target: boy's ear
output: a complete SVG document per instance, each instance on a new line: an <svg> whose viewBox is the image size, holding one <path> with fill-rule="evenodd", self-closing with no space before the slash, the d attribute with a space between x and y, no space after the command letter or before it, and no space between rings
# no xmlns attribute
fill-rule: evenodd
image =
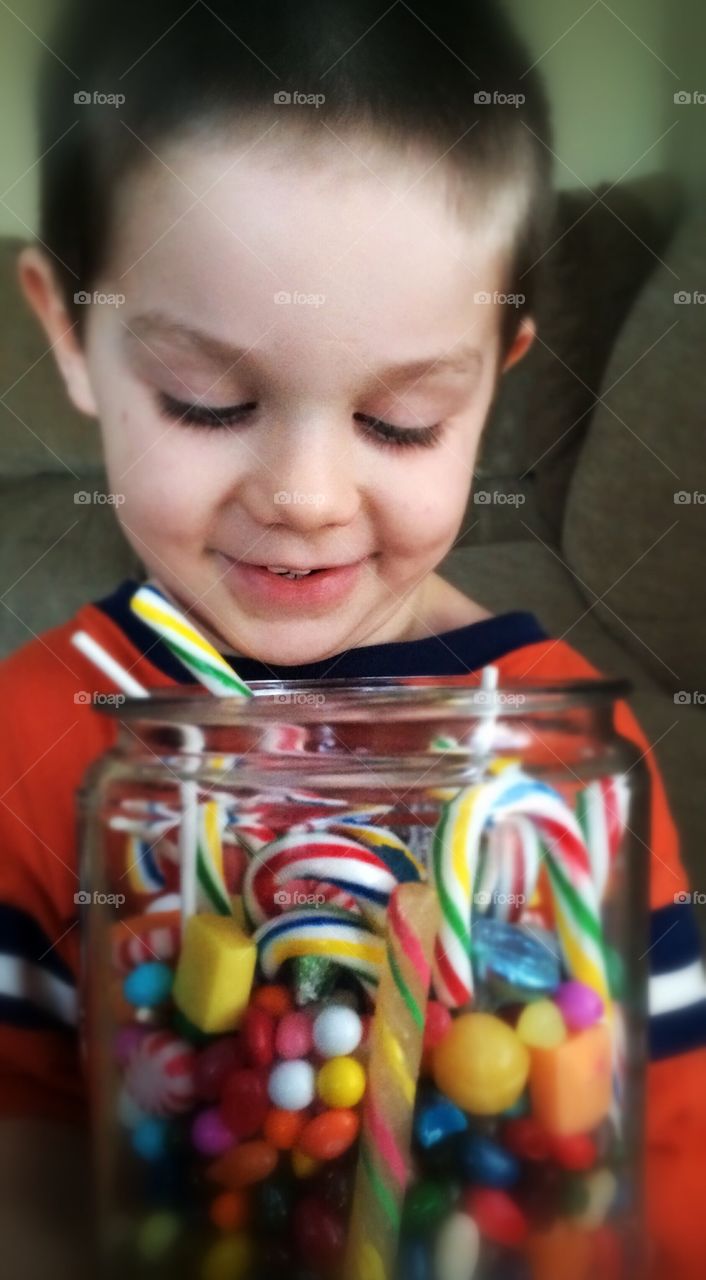
<svg viewBox="0 0 706 1280"><path fill-rule="evenodd" d="M97 408L90 383L84 351L78 337L76 322L71 319L49 257L38 248L31 246L21 250L18 261L18 278L23 295L39 320L48 339L71 401L80 412L93 417L97 417Z"/></svg>
<svg viewBox="0 0 706 1280"><path fill-rule="evenodd" d="M523 317L521 321L514 341L504 360L502 372L506 372L521 360L529 350L536 338L536 325L533 317Z"/></svg>

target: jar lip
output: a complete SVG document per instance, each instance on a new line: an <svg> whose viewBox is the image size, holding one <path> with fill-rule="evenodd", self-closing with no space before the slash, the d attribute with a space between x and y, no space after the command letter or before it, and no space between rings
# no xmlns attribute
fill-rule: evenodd
<svg viewBox="0 0 706 1280"><path fill-rule="evenodd" d="M167 723L195 720L200 725L226 725L246 722L296 719L297 723L317 723L335 718L350 719L361 696L377 711L392 709L403 718L434 719L439 717L524 716L537 712L600 708L628 696L633 686L627 678L607 677L505 684L488 691L454 677L381 677L285 681L275 680L251 681L252 698L216 697L199 685L162 688L151 691L148 698L126 697L120 702L93 704L103 714L122 720Z"/></svg>

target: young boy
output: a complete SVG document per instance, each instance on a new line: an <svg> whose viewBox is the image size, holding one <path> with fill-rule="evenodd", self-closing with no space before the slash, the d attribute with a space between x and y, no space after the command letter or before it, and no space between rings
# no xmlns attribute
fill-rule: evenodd
<svg viewBox="0 0 706 1280"><path fill-rule="evenodd" d="M522 612L493 617L436 572L461 529L480 438L502 375L532 343L533 266L544 251L550 206L549 129L544 96L525 54L490 3L383 3L379 0L274 0L251 7L239 0L203 4L73 1L51 44L42 97L42 210L40 243L20 255L21 287L47 333L73 405L100 424L109 479L124 532L152 577L209 635L245 679L408 674L475 680L482 665L496 663L503 683L594 675L589 663ZM113 691L69 644L73 631L85 628L145 685L154 689L189 679L167 650L131 615L129 583L8 659L0 673L6 729L0 748L2 859L0 870L0 1168L7 1177L0 1222L19 1276L60 1275L57 1181L67 1182L68 1124L85 1126L85 1100L75 1032L78 955L74 797L85 770L112 742L113 726L74 698L81 690ZM687 906L674 903L684 885L675 831L652 754L629 709L621 704L615 726L644 751L652 777L651 836L652 973L656 975L648 1113L649 1231L658 1280L693 1280L706 1274L700 1164L706 1139L704 994L697 934ZM513 292L527 299L518 309L496 300ZM91 294L92 306L74 304L80 290Z"/></svg>

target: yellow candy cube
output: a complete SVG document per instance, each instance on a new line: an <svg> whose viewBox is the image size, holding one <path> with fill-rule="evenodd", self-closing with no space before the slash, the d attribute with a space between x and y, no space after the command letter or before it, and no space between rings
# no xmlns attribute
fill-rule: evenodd
<svg viewBox="0 0 706 1280"><path fill-rule="evenodd" d="M188 1020L205 1033L213 1034L231 1031L237 1027L249 1002L257 958L256 946L232 919L213 914L199 914L188 919L173 989L173 999Z"/></svg>

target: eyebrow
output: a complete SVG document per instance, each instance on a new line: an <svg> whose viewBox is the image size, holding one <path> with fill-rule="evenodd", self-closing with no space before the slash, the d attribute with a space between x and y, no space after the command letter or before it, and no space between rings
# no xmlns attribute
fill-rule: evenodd
<svg viewBox="0 0 706 1280"><path fill-rule="evenodd" d="M247 357L256 353L257 349L233 346L206 332L192 327L160 312L152 311L134 317L126 329L126 342L140 340L148 345L150 338L175 338L190 345L195 349L215 361L228 363L231 367ZM470 346L461 346L442 352L438 355L390 365L372 374L375 379L384 382L419 380L426 377L444 373L466 374L470 372L477 373L482 365L483 359L480 351Z"/></svg>

